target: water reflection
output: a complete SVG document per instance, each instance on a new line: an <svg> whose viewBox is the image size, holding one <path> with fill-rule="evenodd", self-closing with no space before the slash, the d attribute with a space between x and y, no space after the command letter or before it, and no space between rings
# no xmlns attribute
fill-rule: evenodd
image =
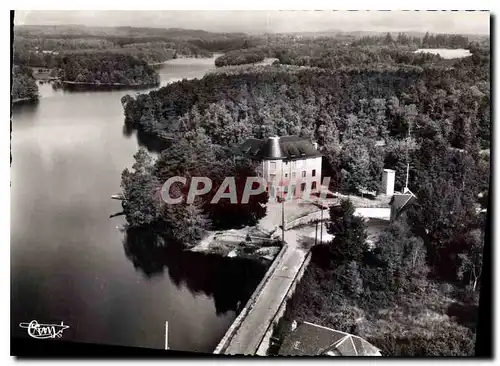
<svg viewBox="0 0 500 366"><path fill-rule="evenodd" d="M133 90L142 91L146 91L159 86L161 83L155 84L133 85L117 85L95 84L82 84L60 83L54 82L51 87L55 90L62 90L66 92L104 92L124 90L128 91Z"/></svg>
<svg viewBox="0 0 500 366"><path fill-rule="evenodd" d="M153 134L137 129L139 130L135 130L136 137L139 145L148 149L148 151L155 153L159 153L165 149L172 145L172 140L163 139Z"/></svg>
<svg viewBox="0 0 500 366"><path fill-rule="evenodd" d="M150 152L155 153L159 153L165 149L171 146L172 140L163 139L156 135L139 129L136 129L129 124L125 123L122 128L122 132L125 137L130 138L134 134L140 147L144 147Z"/></svg>
<svg viewBox="0 0 500 366"><path fill-rule="evenodd" d="M130 125L125 123L123 126L122 131L124 136L129 137L133 135L134 129Z"/></svg>
<svg viewBox="0 0 500 366"><path fill-rule="evenodd" d="M126 233L124 241L124 250L127 257L133 264L136 269L140 271L148 278L160 275L166 270L173 283L179 288L185 286L194 294L202 293L214 299L217 315L232 311L239 312L248 300L267 270L267 266L259 261L240 258L230 258L196 252L186 251L172 244L167 244L163 237L152 230L142 229L129 229Z"/></svg>
<svg viewBox="0 0 500 366"><path fill-rule="evenodd" d="M14 104L11 101L12 110L18 110L22 108L23 109L30 110L34 110L37 106L39 102L38 98L37 100L21 100Z"/></svg>
<svg viewBox="0 0 500 366"><path fill-rule="evenodd" d="M19 323L35 319L41 322L64 322L72 327L65 332L64 340L162 349L164 345L164 324L168 319L170 332L169 340L171 349L211 353L234 319L234 311L217 316L213 299L203 293L216 293L218 309L234 308L239 295L228 294L227 299L210 282L217 281L218 275L202 272L213 270L214 265L182 253L174 255L187 268L175 269L163 251L148 249L158 237L135 235L136 240L152 243L141 250L140 246L127 244L128 255L137 266L136 271L124 254L124 233L116 229L124 224L124 216L108 219L109 214L121 212L121 203L109 197L120 191L120 177L123 169L133 165L139 138L143 145L152 140L123 131L124 119L121 98L130 91L73 92L53 89L52 85L45 83L39 86L40 102L36 105L14 106L12 119L11 220L11 331L13 337L28 337L26 330L19 327ZM175 68L168 66L170 77L184 77L189 66ZM245 275L235 273L239 281L247 280ZM228 284L221 288L233 291L235 285ZM192 295L198 287L201 295ZM248 283L253 286L250 274Z"/></svg>

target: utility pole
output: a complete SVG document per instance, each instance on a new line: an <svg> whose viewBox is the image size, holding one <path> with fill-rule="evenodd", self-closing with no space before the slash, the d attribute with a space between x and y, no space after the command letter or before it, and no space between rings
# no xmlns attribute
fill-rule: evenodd
<svg viewBox="0 0 500 366"><path fill-rule="evenodd" d="M285 225L284 205L284 197L281 197L282 213L282 245L284 245L285 241L284 239ZM283 161L281 161L281 180L283 183ZM282 189L283 189L283 187L279 187Z"/></svg>
<svg viewBox="0 0 500 366"><path fill-rule="evenodd" d="M168 321L166 321L165 324L165 350L168 350L169 349L168 342Z"/></svg>
<svg viewBox="0 0 500 366"><path fill-rule="evenodd" d="M320 229L320 244L322 244L322 240L323 224L323 204L321 207L321 217L320 226L321 224Z"/></svg>
<svg viewBox="0 0 500 366"><path fill-rule="evenodd" d="M285 242L284 237L285 228L284 211L284 199L282 198L281 197L282 214L282 244L283 246Z"/></svg>
<svg viewBox="0 0 500 366"><path fill-rule="evenodd" d="M315 245L317 245L318 228L318 220L316 220L315 235Z"/></svg>
<svg viewBox="0 0 500 366"><path fill-rule="evenodd" d="M411 124L412 123L408 122L408 132L407 145L406 154L407 164L406 181L405 186L405 190L408 190L409 171L409 148L410 138Z"/></svg>

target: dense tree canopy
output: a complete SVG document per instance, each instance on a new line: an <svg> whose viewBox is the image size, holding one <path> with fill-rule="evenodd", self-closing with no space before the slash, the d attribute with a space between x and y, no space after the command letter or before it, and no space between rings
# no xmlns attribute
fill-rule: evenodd
<svg viewBox="0 0 500 366"><path fill-rule="evenodd" d="M196 127L203 127L213 142L222 145L238 143L249 137L263 138L272 135L300 134L317 140L328 164L325 171L331 171L333 189L354 192L362 190L378 190L383 168L395 169L397 173L397 189L403 188L407 163L411 163L413 173L420 157L416 153L419 143L431 135L438 135L449 147L471 151L479 147L488 148L490 138L490 123L489 60L481 48L472 57L452 62L450 67L437 67L440 61L422 66L403 64L382 67L377 63L335 70L316 68L300 68L292 66L270 66L224 71L206 75L202 80L185 80L134 98L128 98L125 107L126 123L130 126L155 134L181 134ZM411 174L410 185L415 184L415 175ZM352 54L342 55L350 62ZM406 138L411 127L411 139Z"/></svg>
<svg viewBox="0 0 500 366"><path fill-rule="evenodd" d="M334 237L331 243L313 246L311 261L287 306L284 317L281 321L303 320L361 336L380 349L383 356L470 356L474 354L474 333L465 326L440 312L449 312L448 301L437 288L437 284L428 278L429 267L426 258L426 248L422 240L414 235L404 216L392 223L383 231L372 249L366 246L365 224L361 218L354 215L354 209L350 201L342 201L340 205L331 208L327 229ZM470 253L462 268L470 273L472 267L471 262L478 264L478 256ZM275 336L279 339L282 335L278 326Z"/></svg>
<svg viewBox="0 0 500 366"><path fill-rule="evenodd" d="M355 215L355 209L351 201L347 200L342 200L339 206L332 206L330 209L330 219L326 226L328 233L334 236L330 246L331 260L338 262L348 262L351 269L351 274L357 271L357 267L356 263L362 260L365 252L367 251L365 226L361 217Z"/></svg>
<svg viewBox="0 0 500 366"><path fill-rule="evenodd" d="M134 57L108 53L96 54L83 53L78 55L65 56L62 60L60 66L61 70L60 74L62 81L81 83L98 84L114 84L137 85L155 85L159 83L159 76L147 63Z"/></svg>
<svg viewBox="0 0 500 366"><path fill-rule="evenodd" d="M379 236L374 249L368 249L363 221L353 215L353 207L347 201L332 209L328 230L334 237L331 243L314 248L313 266L290 309L294 317L312 320L347 331L356 330L359 309L372 314L395 303L405 307L431 307L422 298L439 280L476 290L481 277L483 223L477 214L480 195L489 190L489 157L483 152L490 144L489 48L482 44L468 44L473 56L455 60L443 60L437 55L414 53L421 41L400 36L387 35L374 41L367 38L353 45L337 43L322 39L315 42L299 42L293 47L257 46L269 57L277 57L281 64L270 66L222 68L200 80L185 80L135 98L127 97L123 100L127 125L154 135L182 136L190 131L203 128L209 141L222 146L238 143L249 137L263 138L273 135L297 134L315 139L324 155L325 172L332 176L332 189L348 192L379 190L383 168L396 169L396 189L406 186L406 166L411 166L407 184L416 196L415 204ZM420 333L410 334L401 329L396 342L370 335L386 353L397 355L433 354L471 354L471 336L459 332L462 327L447 320L424 336ZM427 45L460 47L468 40L458 37L427 37ZM450 328L450 338L442 339L441 333ZM428 346L433 341L440 344L440 350ZM443 297L432 290L437 301Z"/></svg>
<svg viewBox="0 0 500 366"><path fill-rule="evenodd" d="M31 69L27 67L19 66L14 66L12 74L12 87L11 94L13 103L24 101L38 101L38 87L32 73Z"/></svg>
<svg viewBox="0 0 500 366"><path fill-rule="evenodd" d="M129 226L134 227L154 226L166 233L172 238L188 246L194 244L202 237L204 230L211 228L216 229L224 229L241 227L247 225L254 225L265 215L268 196L266 192L256 195L250 196L247 203L241 201L247 178L256 176L254 165L245 159L234 159L228 151L211 144L201 129L189 134L162 152L154 162L150 155L142 148L136 155L132 173L126 169L122 176L122 186L125 198L124 209ZM228 198L213 200L220 188L224 186L226 177L233 177L237 201L233 202ZM209 191L195 197L193 202L188 202L190 189L203 189L201 185L196 186L192 183L194 177L209 178L212 184ZM184 177L186 182L173 183L168 192L161 191L163 184L171 177ZM166 204L161 196L168 193L171 198L183 198L179 204Z"/></svg>
<svg viewBox="0 0 500 366"><path fill-rule="evenodd" d="M395 44L411 46L418 48L468 48L469 44L469 39L465 36L457 34L429 34L428 32L422 37L412 36L401 32L396 35L388 33L383 36L363 36L352 42L352 45L360 46L371 45L388 45Z"/></svg>
<svg viewBox="0 0 500 366"><path fill-rule="evenodd" d="M352 204L345 202L332 209L328 230L334 237L331 243L313 248L312 268L308 269L287 312L291 318L312 321L346 331L364 334L357 324L365 311L370 321L380 316L379 311L397 304L410 313L399 315L406 319L419 309L435 309L433 302L445 303L446 295L436 288L439 281L473 293L480 285L484 224L477 212L489 188L489 174L490 118L489 43L469 43L465 37L426 35L425 40L399 35L389 34L383 37L360 39L356 42L322 39L313 41L298 39L295 45L286 42L280 48L278 39L230 54L237 57L257 49L269 57L277 57L280 64L269 66L221 68L199 80L185 80L134 98L129 96L123 99L127 126L155 135L181 136L202 127L212 145L230 146L250 137L263 138L274 135L298 134L317 140L324 157L324 172L332 178L330 188L345 192L379 191L383 168L396 169L396 190L406 186L406 169L409 164L408 186L416 196L415 203L379 235L373 250L367 246L364 220L354 216ZM444 319L426 333L418 329L412 334L403 324L390 331L396 338L386 337L388 330L366 334L367 338L391 355L472 355L473 335L452 319ZM446 61L437 55L413 52L422 45L429 47L469 48L473 56ZM447 311L444 306L436 311L441 314ZM448 339L441 335L449 330Z"/></svg>
<svg viewBox="0 0 500 366"><path fill-rule="evenodd" d="M241 34L222 34L199 31L168 29L117 27L112 28L80 27L62 26L24 26L16 27L14 41L14 62L20 64L36 67L52 68L57 67L64 56L82 52L91 53L97 53L103 50L117 54L133 56L149 63L160 63L176 57L211 57L213 52L219 52L240 47L249 38Z"/></svg>
<svg viewBox="0 0 500 366"><path fill-rule="evenodd" d="M257 49L246 49L244 50L237 50L226 53L215 60L215 65L218 67L233 65L237 65L255 63L264 60L265 56L264 51Z"/></svg>
<svg viewBox="0 0 500 366"><path fill-rule="evenodd" d="M382 355L387 356L420 357L447 357L474 356L475 352L475 335L471 330L454 323L448 324L439 323L435 330L435 335L431 337L417 334L412 334L405 337L396 336L388 334L385 338L375 338L369 340L378 346L381 350Z"/></svg>
<svg viewBox="0 0 500 366"><path fill-rule="evenodd" d="M14 49L15 64L54 68L63 81L82 83L158 84L158 76L148 64L183 56L206 57L215 52L226 52L215 61L219 68L200 79L183 80L135 97L122 97L126 128L173 142L154 158L143 149L136 154L133 168L122 173L123 206L130 228L153 227L186 248L198 242L207 229L226 229L255 224L266 212L267 193L251 197L249 204L232 204L228 199L210 203L226 177L235 177L235 186L240 200L246 177L255 175L253 162L235 158L229 147L251 137L263 138L275 135L299 135L316 140L323 155L323 173L332 177L330 189L347 193L379 191L383 168L396 170L396 190L406 186L406 170L409 165L408 186L416 196L414 204L377 237L374 250L368 246L365 222L354 214L354 208L348 200L331 209L327 231L335 237L330 243L313 247L313 258L287 310L287 317L307 320L362 335L389 355L471 355L473 336L466 328L447 318L423 332L414 323L415 333L403 327L369 333L358 327L359 319L376 322L382 309L398 306L410 309L403 319L410 321L420 308L430 309L444 298L435 291L438 281L475 293L481 281L484 222L478 210L487 207L490 170L489 152L491 136L490 41L457 35L407 34L312 36L298 34L254 36L174 29L92 28L77 32L71 27L31 27L17 28ZM29 69L14 67L13 99L36 99L37 89ZM448 60L430 53L414 52L419 48L469 48L472 56ZM185 200L194 177L209 177L213 184L209 191L188 204ZM162 185L172 176L186 177L186 184L174 184L168 193L184 198L181 204L167 205L162 199ZM279 59L274 65L247 66L268 57ZM399 316L396 309L387 318Z"/></svg>

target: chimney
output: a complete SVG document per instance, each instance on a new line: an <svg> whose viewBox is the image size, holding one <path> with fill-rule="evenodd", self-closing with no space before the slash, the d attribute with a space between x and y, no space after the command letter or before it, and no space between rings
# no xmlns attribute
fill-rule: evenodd
<svg viewBox="0 0 500 366"><path fill-rule="evenodd" d="M268 152L269 158L279 159L283 157L282 156L280 144L280 138L279 136L275 136L273 137L269 137L268 142L269 140L268 148Z"/></svg>
<svg viewBox="0 0 500 366"><path fill-rule="evenodd" d="M383 194L385 194L388 196L393 196L394 194L395 175L395 171L391 169L384 169L383 172L382 186Z"/></svg>

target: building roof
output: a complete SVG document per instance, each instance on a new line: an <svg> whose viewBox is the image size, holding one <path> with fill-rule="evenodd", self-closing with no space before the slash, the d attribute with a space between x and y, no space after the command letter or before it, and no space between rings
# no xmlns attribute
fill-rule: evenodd
<svg viewBox="0 0 500 366"><path fill-rule="evenodd" d="M294 160L313 157L317 157L321 155L310 139L297 136L284 136L282 137L271 137L267 139L248 139L239 146L237 150L241 154L254 159L267 160Z"/></svg>
<svg viewBox="0 0 500 366"><path fill-rule="evenodd" d="M369 343L365 340L357 336L318 325L307 322L299 322L296 328L289 333L285 338L279 350L279 355L296 356L302 355L307 356L323 355L338 356L381 356L380 350Z"/></svg>
<svg viewBox="0 0 500 366"><path fill-rule="evenodd" d="M416 196L407 188L406 187L403 193L394 192L396 193L392 196L392 197L389 203L390 203L391 209L395 210L395 216L399 215L402 211L416 200Z"/></svg>

